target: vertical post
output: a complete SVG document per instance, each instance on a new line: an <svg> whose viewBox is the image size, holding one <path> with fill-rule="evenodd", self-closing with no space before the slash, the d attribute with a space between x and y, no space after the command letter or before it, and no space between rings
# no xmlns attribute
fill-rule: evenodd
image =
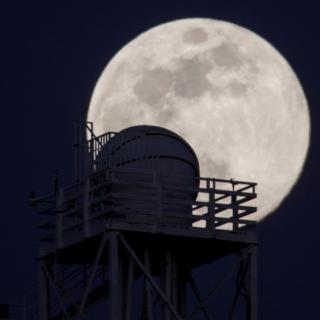
<svg viewBox="0 0 320 320"><path fill-rule="evenodd" d="M256 244L251 244L249 248L248 258L249 268L248 272L247 285L249 297L248 296L247 315L247 319L250 320L257 320L258 316L258 311L257 313L258 308L257 295L257 257L258 253Z"/></svg>
<svg viewBox="0 0 320 320"><path fill-rule="evenodd" d="M119 260L119 241L118 234L114 231L110 232L109 250L109 254L110 276L110 286L109 290L110 304L110 319L115 320L122 320L121 311L121 302L120 289L121 283L120 283Z"/></svg>
<svg viewBox="0 0 320 320"><path fill-rule="evenodd" d="M174 306L174 307L178 309L178 281L177 260L176 255L172 252L171 251L171 255L172 273L172 285L171 283L172 288L171 292L172 296L172 303Z"/></svg>
<svg viewBox="0 0 320 320"><path fill-rule="evenodd" d="M90 221L89 202L89 193L90 187L89 182L90 184L88 177L87 177L84 183L83 198L83 222L84 236L88 238L89 236L90 238Z"/></svg>
<svg viewBox="0 0 320 320"><path fill-rule="evenodd" d="M87 179L89 169L88 167L89 163L88 154L89 150L88 149L88 145L86 142L86 132L87 131L83 130L81 143L82 155L82 179L85 180Z"/></svg>
<svg viewBox="0 0 320 320"><path fill-rule="evenodd" d="M178 260L177 269L177 277L178 275L177 283L178 307L178 311L182 318L186 318L186 307L187 303L186 299L187 281L187 274L185 264L181 262L183 261Z"/></svg>
<svg viewBox="0 0 320 320"><path fill-rule="evenodd" d="M126 285L126 293L125 316L125 320L129 320L132 319L132 293L134 277L134 262L131 256L129 257L128 268L128 277Z"/></svg>
<svg viewBox="0 0 320 320"><path fill-rule="evenodd" d="M206 187L209 193L209 197L208 208L209 219L207 222L206 226L210 231L214 231L215 229L215 181L212 182L212 187L210 184L210 180L207 180L206 183Z"/></svg>
<svg viewBox="0 0 320 320"><path fill-rule="evenodd" d="M165 254L165 293L169 301L171 302L172 294L171 296L172 290L172 276L171 278L172 272L172 260L171 253L168 249ZM165 314L164 319L167 320L171 320L170 312L169 311L167 307L165 305L164 316Z"/></svg>
<svg viewBox="0 0 320 320"><path fill-rule="evenodd" d="M62 248L64 244L63 237L63 197L64 195L63 190L62 188L58 190L58 192L56 202L56 242L57 248Z"/></svg>
<svg viewBox="0 0 320 320"><path fill-rule="evenodd" d="M238 223L238 205L236 204L237 202L237 197L234 183L232 181L232 194L231 198L232 212L233 224L232 222L233 227L233 231L237 231L239 226Z"/></svg>
<svg viewBox="0 0 320 320"><path fill-rule="evenodd" d="M44 271L43 261L40 260L38 268L38 298L39 304L38 308L39 320L49 320L49 299L48 282L48 278L47 278L45 270Z"/></svg>
<svg viewBox="0 0 320 320"><path fill-rule="evenodd" d="M153 318L153 304L151 292L151 286L149 282L145 276L144 282L145 280L145 300L146 304L147 318L148 320L152 320ZM144 261L145 267L148 272L150 272L150 258L149 251L150 250L146 249L144 251Z"/></svg>
<svg viewBox="0 0 320 320"><path fill-rule="evenodd" d="M78 183L80 179L79 172L79 123L77 122L75 122L74 127L74 182L77 183Z"/></svg>

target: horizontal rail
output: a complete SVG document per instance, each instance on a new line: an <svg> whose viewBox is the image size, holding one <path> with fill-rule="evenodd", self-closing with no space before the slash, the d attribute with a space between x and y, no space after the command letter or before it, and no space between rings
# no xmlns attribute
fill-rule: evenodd
<svg viewBox="0 0 320 320"><path fill-rule="evenodd" d="M56 246L58 239L61 247L64 243L63 239L70 236L80 238L85 236L84 230L101 226L109 220L118 219L125 221L129 224L145 224L150 225L167 224L182 228L201 228L196 223L202 220L204 232L210 231L214 232L216 228L222 229L226 226L231 224L234 232L243 226L255 225L255 221L245 218L256 212L257 208L247 203L256 198L255 188L256 183L241 181L210 178L194 178L180 176L158 175L152 172L144 172L114 168L93 173L87 177L87 190L83 181L63 189L55 195L49 195L41 199L47 200L40 203L39 215L47 216L38 225L41 232L40 241Z"/></svg>

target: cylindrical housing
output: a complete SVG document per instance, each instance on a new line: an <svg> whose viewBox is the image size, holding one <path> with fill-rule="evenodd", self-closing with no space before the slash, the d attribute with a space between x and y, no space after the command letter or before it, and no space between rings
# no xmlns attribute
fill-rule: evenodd
<svg viewBox="0 0 320 320"><path fill-rule="evenodd" d="M134 209L147 212L159 212L159 206L161 206L161 210L167 213L177 214L186 213L191 214L191 201L195 199L197 194L196 189L199 183L199 164L196 156L193 150L187 142L178 135L166 129L159 127L142 125L128 128L123 130L114 136L106 145L103 154L107 155L109 166L117 171L112 175L116 180L124 184L114 182L111 192L128 196L126 200L125 197L115 203L128 209ZM160 195L153 187L148 185L152 182L161 189L161 199L154 199L157 201L146 201ZM146 200L141 203L140 196L145 196Z"/></svg>

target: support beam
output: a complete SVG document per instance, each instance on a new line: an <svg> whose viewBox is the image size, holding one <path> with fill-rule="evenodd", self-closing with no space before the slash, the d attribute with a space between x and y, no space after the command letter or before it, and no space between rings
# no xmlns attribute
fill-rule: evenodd
<svg viewBox="0 0 320 320"><path fill-rule="evenodd" d="M172 289L172 294L171 292L172 298L172 302L174 306L178 309L178 278L177 263L177 259L175 254L171 251L171 255L172 271L172 285L171 283Z"/></svg>
<svg viewBox="0 0 320 320"><path fill-rule="evenodd" d="M184 318L186 317L187 312L186 308L187 304L187 273L186 268L184 263L178 259L177 264L177 286L178 310L180 315Z"/></svg>
<svg viewBox="0 0 320 320"><path fill-rule="evenodd" d="M239 266L235 283L235 292L234 297L231 304L229 312L228 317L229 320L233 320L236 309L237 304L240 296L244 297L246 299L247 303L246 313L247 319L249 314L248 301L246 282L249 273L248 272L248 247L241 252Z"/></svg>
<svg viewBox="0 0 320 320"><path fill-rule="evenodd" d="M197 286L192 276L190 274L189 278L189 282L194 293L198 301L200 307L203 312L204 315L207 320L212 320L212 318L209 313L205 305L201 296L200 291Z"/></svg>
<svg viewBox="0 0 320 320"><path fill-rule="evenodd" d="M43 266L43 262L39 260L38 281L38 288L39 314L39 320L48 320L49 318L49 285L48 280L45 269L44 270L45 266Z"/></svg>
<svg viewBox="0 0 320 320"><path fill-rule="evenodd" d="M43 262L41 267L46 276L48 283L53 291L53 292L55 295L61 308L63 316L66 320L70 320L70 317L64 304L64 301L56 286L54 279L51 276L49 272L49 271L44 263ZM49 320L49 317L48 318Z"/></svg>
<svg viewBox="0 0 320 320"><path fill-rule="evenodd" d="M82 296L81 303L78 312L77 318L80 319L84 311L88 296L90 292L95 275L103 253L108 236L105 232L102 236L100 243L91 272L90 277L88 278L84 292Z"/></svg>
<svg viewBox="0 0 320 320"><path fill-rule="evenodd" d="M134 261L132 257L129 257L128 268L128 276L126 286L126 293L125 312L125 320L131 320L132 318L132 296L134 277Z"/></svg>
<svg viewBox="0 0 320 320"><path fill-rule="evenodd" d="M152 320L153 318L153 306L152 295L151 286L148 280L145 277L145 294L146 312L147 318L148 320ZM150 253L148 249L146 248L145 247L144 254L144 264L148 272L150 272Z"/></svg>
<svg viewBox="0 0 320 320"><path fill-rule="evenodd" d="M172 258L171 253L168 249L165 254L165 293L167 297L171 302L172 300ZM170 313L168 309L169 308L165 308L164 313L164 319L167 320L171 320Z"/></svg>
<svg viewBox="0 0 320 320"><path fill-rule="evenodd" d="M257 249L257 245L250 245L249 250L248 256L249 262L248 260L249 265L247 277L248 298L247 313L247 319L250 320L257 320L258 316L257 307L257 255L258 251Z"/></svg>
<svg viewBox="0 0 320 320"><path fill-rule="evenodd" d="M91 236L90 223L90 209L89 207L90 203L89 199L90 183L88 178L87 177L84 183L83 194L83 225L84 235L87 239L88 238Z"/></svg>
<svg viewBox="0 0 320 320"><path fill-rule="evenodd" d="M135 262L139 267L143 273L146 278L147 278L153 288L158 294L176 320L183 320L179 315L174 307L166 295L159 287L145 267L138 257L131 248L128 243L122 235L120 233L119 237L123 245L131 256ZM113 317L112 320L114 320ZM117 319L119 318L114 318Z"/></svg>
<svg viewBox="0 0 320 320"><path fill-rule="evenodd" d="M62 188L60 188L56 196L56 243L56 247L59 249L63 248L64 244L63 230L64 228L64 215L63 206L64 196L64 192Z"/></svg>
<svg viewBox="0 0 320 320"><path fill-rule="evenodd" d="M110 276L110 289L109 287L110 306L109 310L110 314L110 319L115 320L121 320L122 318L121 311L122 313L121 306L121 289L120 276L121 278L119 267L120 267L119 258L119 236L117 232L111 230L110 234L109 247L109 254Z"/></svg>

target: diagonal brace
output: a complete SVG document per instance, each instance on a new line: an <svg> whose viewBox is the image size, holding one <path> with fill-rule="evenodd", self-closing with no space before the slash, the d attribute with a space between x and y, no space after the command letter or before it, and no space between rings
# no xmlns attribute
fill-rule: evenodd
<svg viewBox="0 0 320 320"><path fill-rule="evenodd" d="M122 243L128 252L139 267L144 274L144 275L147 279L151 285L161 298L168 308L174 317L178 320L183 320L178 313L175 308L169 300L165 293L164 293L154 280L148 271L135 253L131 248L128 243L125 239L120 233L119 237Z"/></svg>
<svg viewBox="0 0 320 320"><path fill-rule="evenodd" d="M200 292L192 276L190 274L189 277L189 282L194 293L199 303L199 306L202 310L207 320L212 320L212 318L209 313L207 309L203 299L202 298L200 294Z"/></svg>
<svg viewBox="0 0 320 320"><path fill-rule="evenodd" d="M46 276L49 281L50 285L51 285L56 296L65 316L67 320L71 320L70 319L69 315L65 307L63 300L56 287L54 281L49 273L48 269L47 268L44 263L43 263L41 267L45 273Z"/></svg>
<svg viewBox="0 0 320 320"><path fill-rule="evenodd" d="M82 297L80 306L78 310L77 319L80 319L83 313L88 296L96 273L101 257L105 247L105 245L108 239L108 237L107 233L104 233L101 239L97 253L95 259L90 276L88 280L87 281L85 290Z"/></svg>

